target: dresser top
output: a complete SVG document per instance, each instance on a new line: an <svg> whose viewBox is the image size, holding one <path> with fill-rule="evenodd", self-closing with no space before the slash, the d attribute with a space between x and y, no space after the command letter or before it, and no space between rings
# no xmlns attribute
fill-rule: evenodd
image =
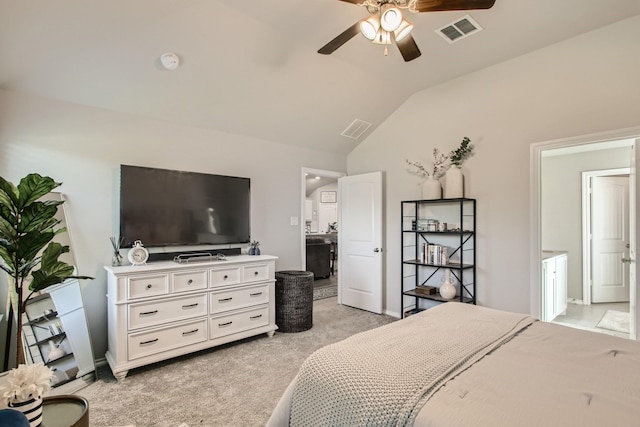
<svg viewBox="0 0 640 427"><path fill-rule="evenodd" d="M183 268L200 268L223 267L227 265L234 265L246 263L254 263L264 261L274 261L278 259L278 256L266 255L229 255L223 260L209 260L203 261L199 260L190 262L162 261L155 261L140 265L106 266L104 268L115 275L164 270L171 270Z"/></svg>

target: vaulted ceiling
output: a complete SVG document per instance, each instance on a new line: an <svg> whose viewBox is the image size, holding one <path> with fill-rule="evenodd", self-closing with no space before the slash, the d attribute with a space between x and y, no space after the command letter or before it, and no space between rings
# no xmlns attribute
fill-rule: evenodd
<svg viewBox="0 0 640 427"><path fill-rule="evenodd" d="M498 0L490 10L410 14L408 18L415 24L413 35L423 55L407 64L393 45L385 58L382 48L358 35L328 57L315 51L348 27L368 15L365 8L337 0L25 0L0 0L0 88L197 127L207 128L290 144L347 154L406 99L415 92L640 13L640 0ZM436 30L468 14L484 29L452 45L436 34ZM359 141L339 135L355 118L374 123ZM176 71L167 71L160 66L159 56L166 52L175 52L183 62Z"/></svg>

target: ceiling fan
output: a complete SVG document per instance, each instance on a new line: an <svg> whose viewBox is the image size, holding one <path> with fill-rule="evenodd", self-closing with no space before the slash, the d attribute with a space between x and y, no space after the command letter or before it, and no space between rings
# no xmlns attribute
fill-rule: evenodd
<svg viewBox="0 0 640 427"><path fill-rule="evenodd" d="M410 61L419 57L421 53L411 33L413 25L402 16L401 8L414 13L425 12L483 9L490 9L494 4L496 0L339 0L365 7L370 14L368 18L356 23L318 50L318 53L328 55L332 53L356 35L360 33L375 44L385 45L385 56L388 52L388 45L395 43L406 62Z"/></svg>

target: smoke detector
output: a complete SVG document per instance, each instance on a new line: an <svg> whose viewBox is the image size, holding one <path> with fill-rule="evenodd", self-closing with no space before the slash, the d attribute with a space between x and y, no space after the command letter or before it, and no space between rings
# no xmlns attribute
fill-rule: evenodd
<svg viewBox="0 0 640 427"><path fill-rule="evenodd" d="M179 58L175 53L168 52L161 55L160 60L162 65L166 70L170 70L171 71L175 70L179 67L180 63L180 59Z"/></svg>

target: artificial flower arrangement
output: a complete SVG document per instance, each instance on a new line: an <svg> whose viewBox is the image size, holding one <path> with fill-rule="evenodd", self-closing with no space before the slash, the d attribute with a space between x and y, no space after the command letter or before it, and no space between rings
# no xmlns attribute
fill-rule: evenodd
<svg viewBox="0 0 640 427"><path fill-rule="evenodd" d="M470 143L470 139L468 137L464 137L461 143L460 147L452 151L449 155L449 159L452 164L458 167L460 167L464 161L473 156L474 145Z"/></svg>
<svg viewBox="0 0 640 427"><path fill-rule="evenodd" d="M260 242L258 241L251 241L249 245L248 255L260 255L260 248L259 250Z"/></svg>
<svg viewBox="0 0 640 427"><path fill-rule="evenodd" d="M429 170L423 165L419 162L413 162L406 159L407 164L413 167L413 168L408 169L409 172L422 178L426 178L431 177L438 179L442 177L445 173L449 166L448 162L449 158L447 155L440 153L438 149L434 147L433 152L434 159L433 163L433 167Z"/></svg>
<svg viewBox="0 0 640 427"><path fill-rule="evenodd" d="M436 148L433 149L433 155L434 159L433 163L433 167L429 170L419 162L413 162L406 159L406 163L414 168L407 169L409 172L422 178L432 177L436 179L443 177L448 169L453 165L459 167L469 158L474 155L474 146L468 137L464 137L459 147L448 154L443 154Z"/></svg>
<svg viewBox="0 0 640 427"><path fill-rule="evenodd" d="M16 368L10 370L5 379L7 383L0 386L0 395L2 399L3 406L8 406L13 403L26 401L30 399L38 399L43 397L45 393L49 391L51 387L51 380L53 376L53 371L42 363L35 363L29 365L21 364Z"/></svg>

